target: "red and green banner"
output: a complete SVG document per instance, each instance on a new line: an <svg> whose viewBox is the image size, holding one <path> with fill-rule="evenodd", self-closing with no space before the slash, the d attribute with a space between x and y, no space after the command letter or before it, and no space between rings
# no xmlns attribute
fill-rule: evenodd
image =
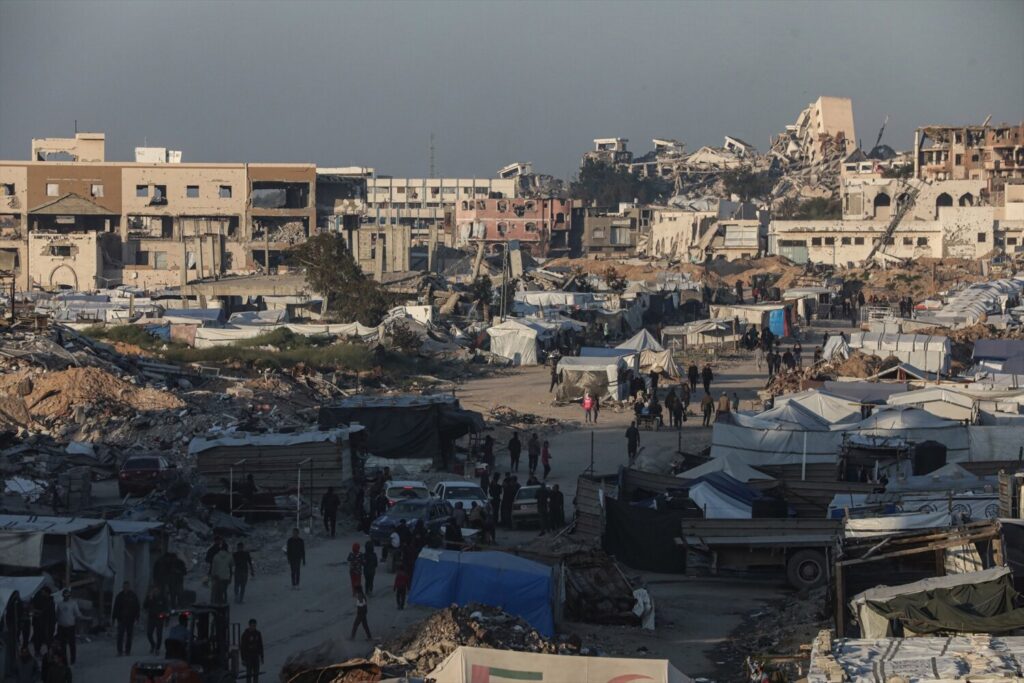
<svg viewBox="0 0 1024 683"><path fill-rule="evenodd" d="M538 671L517 670L479 665L473 664L471 670L471 683L501 683L504 681L543 681L543 673Z"/></svg>

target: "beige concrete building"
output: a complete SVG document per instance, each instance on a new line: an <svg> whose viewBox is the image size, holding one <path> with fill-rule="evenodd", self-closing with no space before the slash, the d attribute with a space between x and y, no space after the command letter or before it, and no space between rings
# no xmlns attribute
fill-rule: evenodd
<svg viewBox="0 0 1024 683"><path fill-rule="evenodd" d="M104 133L88 132L76 133L74 138L47 138L33 139L30 159L37 161L60 161L101 162L105 161L105 137Z"/></svg>
<svg viewBox="0 0 1024 683"><path fill-rule="evenodd" d="M1016 125L1006 124L998 126L929 126L918 128L915 132L914 155L914 175L918 178L928 180L962 180L969 179L989 181L990 190L997 192L1006 179L1024 178L1024 121Z"/></svg>
<svg viewBox="0 0 1024 683"><path fill-rule="evenodd" d="M773 141L773 148L781 151L787 159L812 164L820 162L833 153L841 153L844 158L857 148L851 98L822 96L807 106L798 116L794 124L787 126L777 141Z"/></svg>

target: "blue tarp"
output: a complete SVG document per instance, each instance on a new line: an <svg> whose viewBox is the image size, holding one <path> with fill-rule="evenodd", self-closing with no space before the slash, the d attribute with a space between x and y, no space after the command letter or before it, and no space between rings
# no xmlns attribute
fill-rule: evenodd
<svg viewBox="0 0 1024 683"><path fill-rule="evenodd" d="M520 616L546 638L554 636L554 623L552 605L554 591L552 569L548 566L502 552L464 552L424 549L416 561L409 601L413 604L442 608L455 604L462 606L475 602L500 608L513 615Z"/></svg>
<svg viewBox="0 0 1024 683"><path fill-rule="evenodd" d="M769 321L768 326L773 335L780 338L787 336L788 330L786 329L785 318L786 309L777 309L769 312Z"/></svg>

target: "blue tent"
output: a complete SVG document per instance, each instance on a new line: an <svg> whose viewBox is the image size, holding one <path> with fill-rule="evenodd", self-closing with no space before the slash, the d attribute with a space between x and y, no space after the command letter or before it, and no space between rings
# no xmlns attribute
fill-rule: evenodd
<svg viewBox="0 0 1024 683"><path fill-rule="evenodd" d="M416 561L409 601L413 604L442 608L455 604L463 606L473 602L500 608L511 614L521 617L546 638L554 636L554 621L552 607L555 586L552 567L502 552L464 552L424 549Z"/></svg>

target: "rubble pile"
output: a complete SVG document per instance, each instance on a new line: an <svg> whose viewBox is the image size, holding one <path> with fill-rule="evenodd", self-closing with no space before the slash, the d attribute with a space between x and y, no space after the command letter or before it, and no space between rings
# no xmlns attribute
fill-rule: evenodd
<svg viewBox="0 0 1024 683"><path fill-rule="evenodd" d="M970 366L973 361L974 346L977 341L983 339L1024 339L1024 329L1000 329L985 323L978 323L957 330L940 327L928 328L917 331L917 334L943 336L948 338L951 344L952 370L962 370Z"/></svg>
<svg viewBox="0 0 1024 683"><path fill-rule="evenodd" d="M838 377L846 377L865 378L873 376L883 371L896 366L900 363L899 359L893 356L882 358L866 354L857 350L853 350L848 358L831 366L831 373Z"/></svg>
<svg viewBox="0 0 1024 683"><path fill-rule="evenodd" d="M809 382L821 382L841 377L865 379L899 364L900 360L893 356L885 358L869 355L857 350L851 350L849 358L843 359L837 358L832 362L813 367L809 366L798 368L791 372L779 372L772 377L766 386L766 390L775 396L800 392L807 388Z"/></svg>
<svg viewBox="0 0 1024 683"><path fill-rule="evenodd" d="M459 646L466 646L551 654L580 654L578 643L574 638L560 644L547 640L520 618L508 614L497 608L475 604L470 604L464 607L452 606L437 612L425 620L413 626L401 636L376 648L371 660L381 665L392 676L422 676L428 674Z"/></svg>
<svg viewBox="0 0 1024 683"><path fill-rule="evenodd" d="M501 425L522 430L532 427L538 426L556 426L560 424L558 419L549 417L547 418L534 414L522 412L516 410L508 406L502 405L497 405L490 409L489 414L490 418Z"/></svg>

